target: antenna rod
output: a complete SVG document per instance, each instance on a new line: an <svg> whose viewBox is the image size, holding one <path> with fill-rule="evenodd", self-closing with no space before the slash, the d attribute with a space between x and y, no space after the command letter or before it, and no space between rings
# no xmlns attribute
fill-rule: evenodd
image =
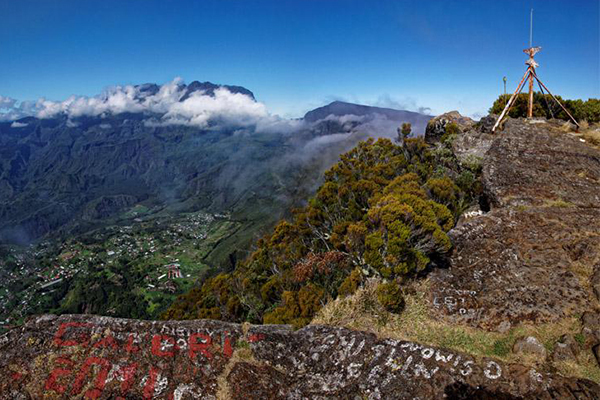
<svg viewBox="0 0 600 400"><path fill-rule="evenodd" d="M527 117L532 119L533 115L533 96L534 98L533 90L533 86L534 74L536 65L533 59L535 52L533 52L532 44L533 30L533 8L531 8L530 15L530 44L529 42L530 59L531 63L529 64L529 68L532 72L529 77L529 91L528 108Z"/></svg>
<svg viewBox="0 0 600 400"><path fill-rule="evenodd" d="M533 23L533 8L531 8L530 15L530 37L529 46L531 49L532 45L532 42L533 28L532 29Z"/></svg>

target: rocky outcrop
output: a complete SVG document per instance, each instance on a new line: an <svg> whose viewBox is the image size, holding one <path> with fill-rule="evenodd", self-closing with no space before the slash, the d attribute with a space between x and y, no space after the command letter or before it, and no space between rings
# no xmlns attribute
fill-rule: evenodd
<svg viewBox="0 0 600 400"><path fill-rule="evenodd" d="M556 344L556 346L552 354L553 360L556 361L564 361L577 362L579 351L580 353L580 345L576 341L572 335L563 335Z"/></svg>
<svg viewBox="0 0 600 400"><path fill-rule="evenodd" d="M532 355L541 359L545 359L547 356L547 350L543 345L536 337L532 336L528 336L517 339L513 347L513 353L519 354Z"/></svg>
<svg viewBox="0 0 600 400"><path fill-rule="evenodd" d="M433 118L428 122L425 132L425 140L429 143L434 143L440 140L446 130L446 124L455 123L461 131L467 131L475 125L475 121L468 117L463 116L457 111L452 111Z"/></svg>
<svg viewBox="0 0 600 400"><path fill-rule="evenodd" d="M246 399L276 399L333 398L356 399L458 398L514 399L518 398L563 399L568 398L591 399L600 397L600 386L586 380L570 379L521 366L505 364L489 358L477 359L465 354L403 341L379 339L373 334L323 326L310 326L295 332L284 326L247 326L207 320L157 322L116 319L106 317L45 315L38 317L0 337L0 399L74 398L79 397L98 399L147 399L154 398L177 399L199 398Z"/></svg>
<svg viewBox="0 0 600 400"><path fill-rule="evenodd" d="M600 208L600 152L575 136L555 130L553 125L542 121L532 123L516 120L508 120L505 131L499 134L497 139L486 155L483 174L483 183L491 202L497 207L504 207L514 205L539 206L554 202L564 202L568 207Z"/></svg>
<svg viewBox="0 0 600 400"><path fill-rule="evenodd" d="M509 120L503 131L499 132L484 157L482 179L485 192L491 211L462 221L450 234L455 246L448 269L434 271L430 277L434 288L431 295L431 308L434 315L447 321L503 332L525 322L539 323L552 322L600 308L593 290L594 280L600 266L600 151L589 146L573 135L559 131L557 125L542 121ZM465 136L482 134L478 132L468 132Z"/></svg>
<svg viewBox="0 0 600 400"><path fill-rule="evenodd" d="M475 129L468 131L468 134L461 134L456 137L452 144L452 150L454 154L461 163L477 162L481 162L487 152L490 148L493 142L498 137L483 130L476 130Z"/></svg>

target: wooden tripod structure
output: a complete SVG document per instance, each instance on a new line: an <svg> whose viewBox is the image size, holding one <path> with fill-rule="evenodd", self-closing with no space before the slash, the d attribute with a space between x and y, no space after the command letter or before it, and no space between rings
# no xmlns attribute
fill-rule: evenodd
<svg viewBox="0 0 600 400"><path fill-rule="evenodd" d="M568 111L564 106L549 90L541 81L536 74L536 68L540 65L535 62L534 57L541 49L541 47L530 47L522 51L530 56L526 63L528 67L516 90L511 97L505 107L491 131L494 132L500 124L503 119L508 113L518 95L521 91L527 81L529 82L529 96L527 117L532 119L533 113L533 92L534 78L537 82L540 90L545 97L544 88L553 99L557 102L578 128L579 128L579 124ZM548 107L552 116L552 111L548 105Z"/></svg>

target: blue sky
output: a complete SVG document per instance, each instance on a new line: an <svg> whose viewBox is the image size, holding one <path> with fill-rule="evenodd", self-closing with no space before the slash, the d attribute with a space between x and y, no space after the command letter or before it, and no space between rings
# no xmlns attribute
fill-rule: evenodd
<svg viewBox="0 0 600 400"><path fill-rule="evenodd" d="M507 75L509 91L515 86L525 70L523 49L527 47L529 32L529 8L534 7L534 45L541 45L539 76L553 92L568 98L600 97L600 4L599 0L431 1L278 0L272 1L230 0L179 1L0 0L0 95L28 101L42 97L60 101L73 94L94 95L110 84L165 83L178 76L189 82L197 80L239 85L249 88L271 111L287 117L301 116L305 111L337 99L376 105L415 109L429 106L434 114L455 109L469 115L483 114L502 90L502 76Z"/></svg>

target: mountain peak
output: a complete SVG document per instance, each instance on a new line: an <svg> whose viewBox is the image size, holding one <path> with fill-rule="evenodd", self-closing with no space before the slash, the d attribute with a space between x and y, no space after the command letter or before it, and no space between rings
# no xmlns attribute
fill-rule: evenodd
<svg viewBox="0 0 600 400"><path fill-rule="evenodd" d="M201 91L208 95L213 96L215 91L220 88L224 88L233 93L238 93L246 95L255 101L256 99L253 93L249 90L241 86L215 84L211 82L207 81L203 82L197 81L192 81L186 88L186 92L179 101L184 101L191 96L192 93L199 91Z"/></svg>
<svg viewBox="0 0 600 400"><path fill-rule="evenodd" d="M179 101L182 102L189 98L194 92L202 92L210 96L214 96L215 89L224 88L233 93L238 93L246 95L256 102L256 99L253 92L241 86L232 85L216 84L208 81L202 82L198 81L194 81L189 84L180 83L178 86L184 94ZM160 85L153 83L147 83L143 84L133 86L139 91L139 92L142 97L156 95L159 91L161 87Z"/></svg>
<svg viewBox="0 0 600 400"><path fill-rule="evenodd" d="M326 118L331 115L336 116L351 115L362 116L378 114L385 116L388 120L411 122L415 120L427 122L432 116L416 112L371 106L351 103L337 100L332 102L327 105L320 107L306 113L304 119L309 122L314 122L318 120Z"/></svg>

